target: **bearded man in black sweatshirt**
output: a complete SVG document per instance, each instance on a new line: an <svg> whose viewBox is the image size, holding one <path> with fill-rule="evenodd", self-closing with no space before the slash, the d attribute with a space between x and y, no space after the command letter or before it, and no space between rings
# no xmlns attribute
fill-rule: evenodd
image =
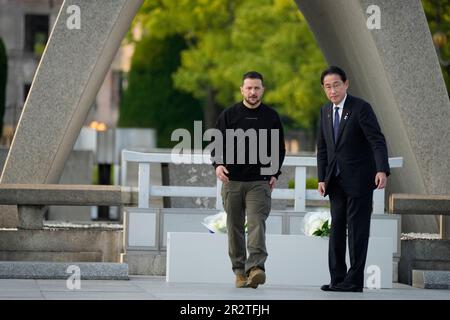
<svg viewBox="0 0 450 320"><path fill-rule="evenodd" d="M212 150L212 161L216 171L216 176L223 182L222 191L222 196L224 208L227 213L228 246L232 269L236 276L236 288L249 287L256 288L261 284L265 283L266 278L264 265L268 255L265 243L266 221L271 209L271 193L278 178L285 154L283 127L278 114L274 109L262 103L262 97L264 92L263 77L259 72L251 71L244 74L241 89L243 101L239 102L223 111L217 120L216 128L222 132L223 142L223 150ZM245 236L245 217L248 225L247 247L249 255L247 258Z"/></svg>

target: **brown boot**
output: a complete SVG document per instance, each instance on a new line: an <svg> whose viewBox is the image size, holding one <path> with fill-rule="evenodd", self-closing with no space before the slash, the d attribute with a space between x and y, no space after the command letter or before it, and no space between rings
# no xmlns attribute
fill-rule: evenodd
<svg viewBox="0 0 450 320"><path fill-rule="evenodd" d="M247 279L246 275L238 274L237 276L236 274L236 278L235 282L236 288L245 288L247 283Z"/></svg>
<svg viewBox="0 0 450 320"><path fill-rule="evenodd" d="M264 271L261 269L257 267L254 267L250 272L247 281L247 286L256 289L260 284L264 284L266 279L266 275Z"/></svg>

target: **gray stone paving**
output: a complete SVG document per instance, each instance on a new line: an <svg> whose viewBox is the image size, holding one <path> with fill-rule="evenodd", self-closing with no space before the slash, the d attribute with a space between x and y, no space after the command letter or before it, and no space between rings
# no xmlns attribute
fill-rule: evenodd
<svg viewBox="0 0 450 320"><path fill-rule="evenodd" d="M420 289L405 285L395 283L393 289L366 290L362 293L346 293L324 292L318 287L261 286L257 289L236 289L233 283L227 284L173 283L167 283L164 276L130 276L130 280L82 280L80 289L71 290L67 288L65 280L0 279L0 300L9 299L58 300L107 300L111 299L128 300L242 300L362 300L450 300L450 290Z"/></svg>

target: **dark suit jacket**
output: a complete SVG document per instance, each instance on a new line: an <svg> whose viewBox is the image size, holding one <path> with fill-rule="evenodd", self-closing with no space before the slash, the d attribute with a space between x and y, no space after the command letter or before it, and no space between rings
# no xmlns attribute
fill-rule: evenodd
<svg viewBox="0 0 450 320"><path fill-rule="evenodd" d="M325 182L327 187L335 172L337 162L339 166L342 185L346 193L353 197L358 197L366 194L376 188L375 181L376 172L385 172L388 176L390 172L388 160L388 154L385 139L381 131L375 115L370 104L363 100L347 94L340 122L338 137L335 145L333 135L333 104L329 102L321 108L320 122L317 145L317 161L319 182ZM326 187L325 195L329 194Z"/></svg>

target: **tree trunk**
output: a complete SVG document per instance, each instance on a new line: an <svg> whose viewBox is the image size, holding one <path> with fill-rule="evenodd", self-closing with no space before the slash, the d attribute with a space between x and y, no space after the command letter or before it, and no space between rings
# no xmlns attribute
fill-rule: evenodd
<svg viewBox="0 0 450 320"><path fill-rule="evenodd" d="M221 110L220 106L216 103L215 98L216 94L215 90L211 87L207 87L207 92L206 103L205 103L203 108L204 116L204 129L214 128L216 122Z"/></svg>

